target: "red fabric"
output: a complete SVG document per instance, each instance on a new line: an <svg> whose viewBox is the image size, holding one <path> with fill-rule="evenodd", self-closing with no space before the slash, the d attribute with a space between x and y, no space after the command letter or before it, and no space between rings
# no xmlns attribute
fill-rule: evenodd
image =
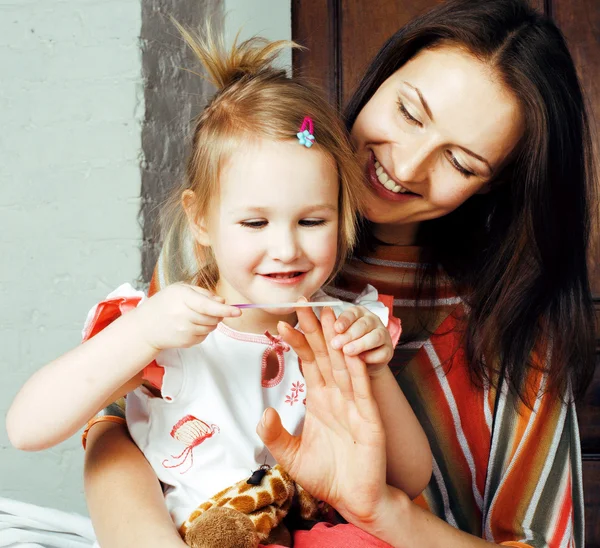
<svg viewBox="0 0 600 548"><path fill-rule="evenodd" d="M389 314L388 324L387 328L392 340L393 346L395 348L400 338L402 331L400 318L393 316L394 304L394 296L378 293L378 301L385 305L388 308Z"/></svg>
<svg viewBox="0 0 600 548"><path fill-rule="evenodd" d="M143 369L142 379L147 382L152 386L157 389L162 391L163 380L165 371L163 366L158 365L157 361L153 361Z"/></svg>
<svg viewBox="0 0 600 548"><path fill-rule="evenodd" d="M91 338L125 313L137 307L142 297L116 297L100 302L96 307L94 315L85 328L82 343Z"/></svg>
<svg viewBox="0 0 600 548"><path fill-rule="evenodd" d="M350 524L344 524L334 525L323 522L317 524L309 531L296 531L293 535L293 544L294 548L391 548L391 545L379 539ZM260 545L261 548L284 548L279 545Z"/></svg>

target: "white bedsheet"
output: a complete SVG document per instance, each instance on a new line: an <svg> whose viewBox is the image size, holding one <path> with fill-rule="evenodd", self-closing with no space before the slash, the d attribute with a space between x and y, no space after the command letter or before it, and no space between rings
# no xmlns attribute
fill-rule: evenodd
<svg viewBox="0 0 600 548"><path fill-rule="evenodd" d="M92 548L95 544L95 537L90 519L80 515L0 497L0 547L39 548Z"/></svg>

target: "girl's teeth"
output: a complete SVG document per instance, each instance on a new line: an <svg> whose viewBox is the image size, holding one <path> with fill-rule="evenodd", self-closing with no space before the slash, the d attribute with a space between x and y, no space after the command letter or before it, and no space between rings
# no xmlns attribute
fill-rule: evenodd
<svg viewBox="0 0 600 548"><path fill-rule="evenodd" d="M384 171L382 167L380 165L378 168L377 166L376 173L378 177L384 172L382 171Z"/></svg>

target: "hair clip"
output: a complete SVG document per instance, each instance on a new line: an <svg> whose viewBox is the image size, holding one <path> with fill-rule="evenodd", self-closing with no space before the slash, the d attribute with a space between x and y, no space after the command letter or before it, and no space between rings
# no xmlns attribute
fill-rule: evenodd
<svg viewBox="0 0 600 548"><path fill-rule="evenodd" d="M315 142L313 123L312 119L309 117L305 117L300 128L300 131L296 134L300 144L305 146L306 148L310 148Z"/></svg>

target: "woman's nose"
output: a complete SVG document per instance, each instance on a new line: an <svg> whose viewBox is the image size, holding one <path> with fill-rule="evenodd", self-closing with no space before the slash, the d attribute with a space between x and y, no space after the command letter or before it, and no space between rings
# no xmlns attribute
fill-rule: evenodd
<svg viewBox="0 0 600 548"><path fill-rule="evenodd" d="M426 140L419 139L411 134L409 143L403 143L403 145L395 145L392 151L393 173L395 177L401 184L405 182L409 184L423 182L428 176L430 166L431 152L431 148Z"/></svg>

